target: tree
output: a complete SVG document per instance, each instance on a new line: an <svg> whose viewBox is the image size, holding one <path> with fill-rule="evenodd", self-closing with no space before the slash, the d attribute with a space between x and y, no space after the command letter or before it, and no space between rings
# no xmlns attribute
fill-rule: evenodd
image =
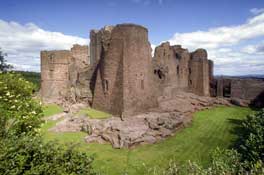
<svg viewBox="0 0 264 175"><path fill-rule="evenodd" d="M3 175L95 175L92 165L93 157L89 156L84 152L80 152L74 145L61 145L56 142L47 142L43 141L43 137L41 135L40 127L43 122L42 117L42 110L41 105L37 100L32 98L33 84L23 79L21 75L14 73L6 72L8 73L0 73L0 174Z"/></svg>
<svg viewBox="0 0 264 175"><path fill-rule="evenodd" d="M6 54L1 51L1 47L0 49L0 72L4 72L12 68L13 68L13 66L9 64L7 64L5 58Z"/></svg>

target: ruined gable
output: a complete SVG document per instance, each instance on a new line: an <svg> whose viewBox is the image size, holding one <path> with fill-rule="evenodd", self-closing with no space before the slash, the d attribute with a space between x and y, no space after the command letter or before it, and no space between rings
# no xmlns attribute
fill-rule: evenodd
<svg viewBox="0 0 264 175"><path fill-rule="evenodd" d="M41 92L43 101L48 102L60 102L65 99L75 102L83 99L87 100L91 95L89 88L89 73L89 67L90 63L89 50L88 46L75 45L69 50L43 51L41 53Z"/></svg>
<svg viewBox="0 0 264 175"><path fill-rule="evenodd" d="M154 56L153 61L154 73L156 76L156 81L159 85L159 91L162 92L164 88L169 87L167 86L172 86L180 91L191 91L198 95L209 96L209 82L210 76L212 80L212 71L213 62L208 60L206 51L203 49L199 49L192 53L178 45L170 46L169 42L166 42L157 47L156 47Z"/></svg>

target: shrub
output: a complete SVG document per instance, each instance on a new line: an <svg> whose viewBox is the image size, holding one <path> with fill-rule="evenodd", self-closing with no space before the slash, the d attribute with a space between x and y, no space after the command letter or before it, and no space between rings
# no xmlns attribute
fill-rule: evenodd
<svg viewBox="0 0 264 175"><path fill-rule="evenodd" d="M159 172L157 171L148 171L148 174L163 175L218 175L242 175L246 174L253 175L257 175L264 174L264 165L261 161L257 163L253 164L251 164L250 168L246 167L245 165L241 160L241 154L239 154L236 150L222 149L217 148L217 149L212 152L211 157L211 161L207 167L204 167L194 162L190 162L190 161L186 164L178 165L177 163L173 162L170 163L168 169L164 171Z"/></svg>
<svg viewBox="0 0 264 175"><path fill-rule="evenodd" d="M55 142L43 143L42 138L38 136L32 136L23 134L18 137L13 137L1 142L0 157L0 174L5 175L70 175L88 175L95 174L91 166L93 159L89 157L84 153L79 152L74 149L74 146L68 146L65 148Z"/></svg>
<svg viewBox="0 0 264 175"><path fill-rule="evenodd" d="M42 116L42 109L40 103L32 99L32 94L34 86L30 83L26 81L18 74L6 73L0 73L0 154L0 174L7 175L52 175L50 174L59 175L76 175L80 174L85 175L89 175L94 174L91 166L93 159L84 153L79 152L72 147L61 145L55 142L44 143L42 137L38 134L37 130L42 122L41 118Z"/></svg>
<svg viewBox="0 0 264 175"><path fill-rule="evenodd" d="M249 115L245 120L242 125L242 131L241 135L239 139L240 142L239 151L242 155L244 160L246 161L255 163L260 161L264 162L264 109L263 109L255 114Z"/></svg>
<svg viewBox="0 0 264 175"><path fill-rule="evenodd" d="M26 81L19 75L11 73L0 73L0 125L2 126L0 130L0 137L4 137L8 134L13 134L18 135L22 133L33 132L39 127L42 122L41 118L42 116L42 109L40 103L32 99L32 93L34 88L33 84Z"/></svg>

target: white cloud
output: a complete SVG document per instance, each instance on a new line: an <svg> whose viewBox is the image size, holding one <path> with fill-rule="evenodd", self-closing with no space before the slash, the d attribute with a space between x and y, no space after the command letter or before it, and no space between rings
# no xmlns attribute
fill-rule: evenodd
<svg viewBox="0 0 264 175"><path fill-rule="evenodd" d="M86 39L57 32L53 32L44 30L32 23L29 23L24 25L14 22L7 22L0 19L0 47L4 52L8 54L7 61L15 66L16 69L25 70L36 71L40 71L40 58L39 60L41 50L50 50L71 49L72 45L77 43L82 45L88 43L88 39Z"/></svg>
<svg viewBox="0 0 264 175"><path fill-rule="evenodd" d="M208 29L207 31L199 31L188 33L177 33L169 40L171 44L180 44L189 49L192 50L199 48L206 48L209 54L209 59L213 60L215 64L215 74L227 74L234 75L243 74L260 73L264 74L264 58L259 56L260 55L255 52L259 51L264 50L264 46L248 46L247 48L243 48L241 51L237 51L232 48L237 47L241 47L242 40L244 44L251 39L258 39L264 36L264 13L259 12L260 14L249 19L243 24L239 25L230 26L226 26L215 28Z"/></svg>
<svg viewBox="0 0 264 175"><path fill-rule="evenodd" d="M151 43L152 54L151 52L153 58L154 55L154 51L155 52L156 45L152 44Z"/></svg>
<svg viewBox="0 0 264 175"><path fill-rule="evenodd" d="M250 19L245 23L241 25L225 27L221 27L209 29L208 31L199 31L188 33L177 33L169 40L173 44L180 43L185 46L192 48L192 49L198 46L198 47L211 48L216 48L238 44L240 41L262 36L264 35L264 13Z"/></svg>
<svg viewBox="0 0 264 175"><path fill-rule="evenodd" d="M264 12L264 8L253 8L249 10L251 11L250 12L255 15L257 15Z"/></svg>
<svg viewBox="0 0 264 175"><path fill-rule="evenodd" d="M254 45L248 45L242 48L241 51L248 54L258 54L263 55L263 60L264 58L264 42L262 42L262 43Z"/></svg>

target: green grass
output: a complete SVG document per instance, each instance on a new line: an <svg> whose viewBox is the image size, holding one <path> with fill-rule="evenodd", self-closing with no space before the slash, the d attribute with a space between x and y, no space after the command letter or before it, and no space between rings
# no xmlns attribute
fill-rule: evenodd
<svg viewBox="0 0 264 175"><path fill-rule="evenodd" d="M49 105L45 105L43 108L43 112L44 116L49 116L63 112L63 109L59 106L55 104L47 104Z"/></svg>
<svg viewBox="0 0 264 175"><path fill-rule="evenodd" d="M143 167L155 167L166 168L172 159L180 163L190 160L198 162L204 165L208 163L210 152L217 147L223 148L227 148L231 146L237 135L232 134L235 124L231 121L243 119L248 114L252 112L249 108L233 107L219 107L208 110L206 110L195 113L193 122L190 126L176 133L176 135L166 139L156 144L140 146L134 149L114 149L108 144L87 144L82 140L86 133L74 133L56 134L48 132L47 129L53 126L56 122L47 122L42 128L46 140L58 139L61 143L66 143L73 141L80 144L79 149L88 153L87 154L96 156L93 164L96 170L100 170L107 174L114 175L126 172L129 174L142 174L147 169Z"/></svg>
<svg viewBox="0 0 264 175"><path fill-rule="evenodd" d="M85 108L87 109L83 109L78 112L78 115L86 114L88 117L95 119L105 119L110 117L112 115L101 111L100 111L90 108Z"/></svg>

